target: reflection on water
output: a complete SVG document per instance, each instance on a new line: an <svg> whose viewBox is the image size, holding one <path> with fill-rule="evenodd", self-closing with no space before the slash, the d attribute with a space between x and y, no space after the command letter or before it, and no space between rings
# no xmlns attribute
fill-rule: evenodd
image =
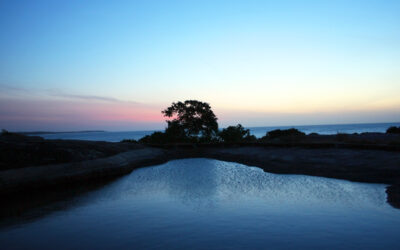
<svg viewBox="0 0 400 250"><path fill-rule="evenodd" d="M238 164L206 159L185 159L171 162L158 166L136 170L129 175L94 191L81 193L79 196L56 202L36 210L42 212L42 216L24 216L25 220L3 220L0 224L0 249L25 248L180 248L220 249L263 248L291 248L295 247L312 248L400 248L400 243L397 239L400 232L400 213L386 203L385 185L364 184L332 179L295 175L281 175L266 173L259 169Z"/></svg>
<svg viewBox="0 0 400 250"><path fill-rule="evenodd" d="M195 208L213 206L221 203L259 199L272 205L292 204L297 206L302 205L312 205L316 204L329 206L334 203L343 206L381 206L385 204L386 195L382 185L358 184L332 179L295 175L280 175L265 173L261 169L253 167L247 167L243 165L213 160L193 159L189 161L175 161L168 163L163 167L154 168L150 172L147 168L139 170L129 177L130 181L125 183L124 188L125 192L119 195L150 195L154 193L168 197L179 203ZM118 186L118 191L122 187Z"/></svg>

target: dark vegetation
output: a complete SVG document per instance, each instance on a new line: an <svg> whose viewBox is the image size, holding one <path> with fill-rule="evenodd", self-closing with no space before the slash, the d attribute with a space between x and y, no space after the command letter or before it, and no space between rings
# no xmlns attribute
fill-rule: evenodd
<svg viewBox="0 0 400 250"><path fill-rule="evenodd" d="M199 136L207 138L211 138L215 136L218 132L218 126L217 119L215 115L211 109L210 105L207 103L194 100L188 100L184 102L171 103L173 104L162 112L165 117L171 118L175 117L174 119L167 121L168 125L168 129L172 129L176 132L181 133L186 136Z"/></svg>
<svg viewBox="0 0 400 250"><path fill-rule="evenodd" d="M399 134L400 127L392 127L388 129L386 135L381 133L346 134L340 133L333 135L321 135L314 133L307 135L297 129L293 128L283 130L279 129L267 132L266 135L258 139L250 133L249 129L245 129L241 124L234 126L230 126L221 130L218 130L217 118L213 112L209 104L194 100L186 100L188 101L174 103L162 112L164 116L171 119L167 121L167 127L164 132L156 132L140 139L138 143L147 144L151 145L168 144L195 144L199 143L206 144L214 144L219 143L236 144L249 143L275 145L310 145L315 148L320 144L330 144L335 145L339 144L370 145L386 145L400 147L400 136L391 136L388 134ZM134 140L125 140L122 142L129 142L136 143L138 142Z"/></svg>
<svg viewBox="0 0 400 250"><path fill-rule="evenodd" d="M211 109L210 105L207 103L194 100L186 100L188 101L174 103L169 107L162 111L163 115L168 118L174 118L171 120L167 120L167 127L164 132L155 132L152 134L144 137L139 140L140 143L149 144L194 143L217 143L219 142L232 143L258 142L256 137L250 134L249 129L245 129L241 124L234 126L230 126L219 131L218 128L217 118ZM293 128L286 130L276 130L268 132L269 133L259 141L264 141L279 138L288 138L292 140L300 136L304 136L305 134Z"/></svg>
<svg viewBox="0 0 400 250"><path fill-rule="evenodd" d="M133 139L124 139L120 142L123 143L138 143L138 141Z"/></svg>
<svg viewBox="0 0 400 250"><path fill-rule="evenodd" d="M222 130L218 135L220 139L224 142L230 143L245 142L255 142L258 140L257 139L254 135L250 135L250 131L249 129L245 129L241 124L236 125L238 126L230 126Z"/></svg>
<svg viewBox="0 0 400 250"><path fill-rule="evenodd" d="M166 117L171 119L167 121L167 127L164 132L156 132L139 140L139 142L149 144L181 143L196 143L217 141L218 127L217 118L211 109L210 105L207 103L194 100L186 100L188 101L174 103L169 107L161 112Z"/></svg>
<svg viewBox="0 0 400 250"><path fill-rule="evenodd" d="M267 132L265 136L261 139L265 140L279 138L286 137L292 138L301 137L305 136L305 133L301 132L298 130L294 128L290 128L292 129L281 130L279 129Z"/></svg>
<svg viewBox="0 0 400 250"><path fill-rule="evenodd" d="M1 135L7 135L14 134L4 129L2 129Z"/></svg>
<svg viewBox="0 0 400 250"><path fill-rule="evenodd" d="M400 127L391 126L393 127L389 127L386 132L388 134L400 134Z"/></svg>

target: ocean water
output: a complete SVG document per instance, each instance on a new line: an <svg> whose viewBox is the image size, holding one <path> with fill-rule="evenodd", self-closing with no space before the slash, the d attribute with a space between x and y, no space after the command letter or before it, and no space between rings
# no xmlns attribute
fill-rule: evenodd
<svg viewBox="0 0 400 250"><path fill-rule="evenodd" d="M252 134L259 138L260 137L265 136L266 132L277 129L284 129L295 128L307 134L314 133L325 135L335 134L340 133L346 133L350 134L354 133L375 132L379 132L384 133L389 127L394 126L400 126L400 122L396 123L376 123L354 124L346 124L324 125L318 125L296 126L291 126L269 127L257 127L249 128Z"/></svg>
<svg viewBox="0 0 400 250"><path fill-rule="evenodd" d="M281 129L296 128L307 134L312 133L325 134L348 133L378 132L384 132L391 126L400 126L400 122L398 123L386 123L364 124L319 125L297 126L287 126L265 127L249 127L252 134L259 138L265 135L269 131L276 129ZM154 131L135 131L113 132L86 132L66 133L44 134L39 135L47 139L61 139L82 140L101 141L118 142L124 139L133 139L137 140L154 132Z"/></svg>
<svg viewBox="0 0 400 250"><path fill-rule="evenodd" d="M283 175L267 173L258 168L239 164L207 159L186 159L173 161L160 165L136 170L126 176L95 190L74 196L69 199L47 204L28 212L14 219L0 220L0 249L400 249L400 210L394 208L386 203L385 185L359 183L333 179L300 175Z"/></svg>

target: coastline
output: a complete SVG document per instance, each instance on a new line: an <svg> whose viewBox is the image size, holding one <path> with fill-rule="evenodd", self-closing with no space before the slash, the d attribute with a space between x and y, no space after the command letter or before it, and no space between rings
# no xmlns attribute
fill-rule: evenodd
<svg viewBox="0 0 400 250"><path fill-rule="evenodd" d="M383 148L374 148L339 145L333 146L329 144L324 147L318 145L313 148L306 145L297 144L289 145L242 145L238 144L204 145L165 145L156 147L144 146L107 157L76 162L27 167L0 171L0 195L9 197L38 192L44 192L49 189L58 188L66 188L72 185L84 185L88 183L103 182L129 173L138 168L161 164L171 160L190 158L206 158L239 163L260 168L267 172L282 174L299 174L348 180L352 181L374 183L382 183L390 185L387 189L389 203L393 206L399 208L400 200L400 155L397 149L387 150Z"/></svg>

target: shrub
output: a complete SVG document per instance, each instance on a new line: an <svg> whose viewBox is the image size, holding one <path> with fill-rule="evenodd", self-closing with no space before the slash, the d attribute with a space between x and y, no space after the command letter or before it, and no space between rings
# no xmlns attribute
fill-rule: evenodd
<svg viewBox="0 0 400 250"><path fill-rule="evenodd" d="M393 127L389 127L386 132L388 134L400 134L400 127L391 126Z"/></svg>
<svg viewBox="0 0 400 250"><path fill-rule="evenodd" d="M292 129L281 130L279 129L267 132L265 136L261 139L271 139L283 137L294 137L305 136L305 133L302 132L294 128L290 128Z"/></svg>
<svg viewBox="0 0 400 250"><path fill-rule="evenodd" d="M255 136L251 135L250 136L250 131L249 129L245 129L241 124L236 125L238 126L230 126L224 129L220 132L219 133L219 137L225 142L249 142L256 141L256 140Z"/></svg>
<svg viewBox="0 0 400 250"><path fill-rule="evenodd" d="M133 139L124 139L120 142L125 143L138 143L138 141Z"/></svg>
<svg viewBox="0 0 400 250"><path fill-rule="evenodd" d="M7 135L11 134L8 130L4 129L1 130L1 135Z"/></svg>
<svg viewBox="0 0 400 250"><path fill-rule="evenodd" d="M158 144L179 143L197 143L201 140L203 139L202 143L203 142L204 142L205 137L189 136L183 135L178 133L177 134L175 130L172 131L167 128L165 132L154 132L153 134L145 136L139 140L139 143L152 144Z"/></svg>
<svg viewBox="0 0 400 250"><path fill-rule="evenodd" d="M165 133L161 132L154 132L153 134L149 135L146 136L140 139L139 140L140 143L153 144L160 144L167 143L166 137Z"/></svg>

